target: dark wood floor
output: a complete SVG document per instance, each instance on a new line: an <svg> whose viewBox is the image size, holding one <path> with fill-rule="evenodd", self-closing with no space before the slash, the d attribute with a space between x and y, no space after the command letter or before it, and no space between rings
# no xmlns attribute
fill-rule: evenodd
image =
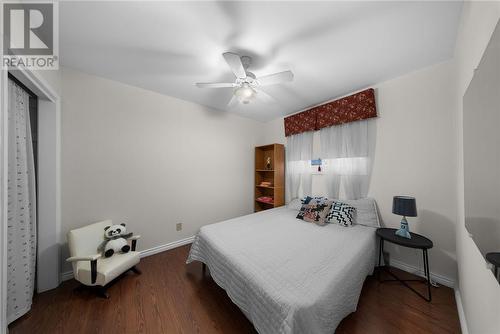
<svg viewBox="0 0 500 334"><path fill-rule="evenodd" d="M139 276L132 273L126 275L108 290L111 296L109 300L98 298L90 291L73 291L79 285L73 280L65 282L57 289L37 295L31 311L26 315L9 326L11 334L24 333L176 333L255 333L253 326L231 301L226 294L209 276L202 277L200 263L184 264L190 247L185 246L166 252L144 258L139 266L144 273ZM368 277L364 285L357 311L344 319L337 329L337 333L389 334L394 333L460 333L460 328L453 290L445 287L433 288L433 301L429 304L396 282L380 283L373 277ZM414 283L420 287L425 288L421 283Z"/></svg>

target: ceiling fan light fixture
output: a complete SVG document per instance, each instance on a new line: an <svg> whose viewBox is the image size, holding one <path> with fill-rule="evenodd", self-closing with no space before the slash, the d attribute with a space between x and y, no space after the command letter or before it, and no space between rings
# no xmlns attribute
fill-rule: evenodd
<svg viewBox="0 0 500 334"><path fill-rule="evenodd" d="M250 101L254 98L255 94L255 91L248 83L244 83L239 87L235 89L233 93L241 103L246 104L250 103Z"/></svg>
<svg viewBox="0 0 500 334"><path fill-rule="evenodd" d="M279 84L292 81L294 76L290 70L279 72L258 77L248 70L251 64L251 57L245 56L241 56L235 53L229 52L223 53L224 59L236 78L235 82L209 83L195 83L198 88L233 88L233 95L227 106L229 108L234 107L238 102L242 104L248 104L254 100L260 101L266 103L273 103L276 101L259 87Z"/></svg>

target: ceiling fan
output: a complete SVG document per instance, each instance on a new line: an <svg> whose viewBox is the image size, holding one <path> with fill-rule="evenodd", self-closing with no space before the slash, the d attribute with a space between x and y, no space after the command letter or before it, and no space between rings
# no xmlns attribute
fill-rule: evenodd
<svg viewBox="0 0 500 334"><path fill-rule="evenodd" d="M237 54L229 52L224 52L223 56L231 70L237 78L234 83L196 83L195 85L200 88L233 88L233 96L228 104L229 107L233 107L238 101L246 105L256 98L263 102L272 102L275 100L266 93L259 89L260 86L272 85L292 81L294 76L290 70L267 75L258 78L251 72L247 70L251 63L251 57L245 56L241 56Z"/></svg>

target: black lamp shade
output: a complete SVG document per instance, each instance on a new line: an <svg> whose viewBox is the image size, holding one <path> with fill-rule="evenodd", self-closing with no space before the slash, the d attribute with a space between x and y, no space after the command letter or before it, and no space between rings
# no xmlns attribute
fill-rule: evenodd
<svg viewBox="0 0 500 334"><path fill-rule="evenodd" d="M398 215L412 217L417 217L416 201L414 197L402 196L394 196L393 199L393 206L392 211L393 213Z"/></svg>

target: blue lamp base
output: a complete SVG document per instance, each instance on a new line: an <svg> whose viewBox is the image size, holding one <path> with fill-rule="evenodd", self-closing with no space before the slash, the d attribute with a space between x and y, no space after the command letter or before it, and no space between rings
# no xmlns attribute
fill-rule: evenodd
<svg viewBox="0 0 500 334"><path fill-rule="evenodd" d="M401 221L400 229L399 229L394 233L397 235L404 238L411 239L411 235L409 230L409 226L405 216L404 215Z"/></svg>

